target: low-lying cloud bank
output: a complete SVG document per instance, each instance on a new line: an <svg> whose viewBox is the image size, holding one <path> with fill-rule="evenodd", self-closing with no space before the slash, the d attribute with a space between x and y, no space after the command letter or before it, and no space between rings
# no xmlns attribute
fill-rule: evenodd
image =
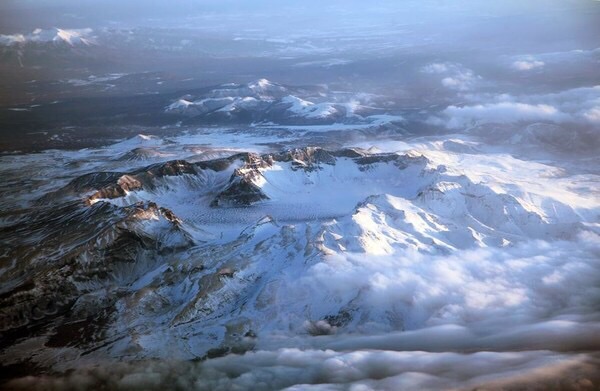
<svg viewBox="0 0 600 391"><path fill-rule="evenodd" d="M469 94L464 97L470 102L460 106L456 105L451 105L441 111L439 115L429 118L428 123L444 126L450 129L462 129L477 125L493 123L504 124L541 121L559 124L570 123L587 126L600 126L600 86L593 86L571 89L555 93L517 96L506 94Z"/></svg>
<svg viewBox="0 0 600 391"><path fill-rule="evenodd" d="M63 378L41 377L28 377L11 382L9 386L17 390L69 390L92 389L129 390L163 390L167 389L190 390L367 390L464 390L473 389L500 390L513 389L594 390L600 379L598 371L600 360L597 356L586 354L557 354L546 351L532 351L508 353L482 352L469 354L453 353L406 352L364 350L349 352L338 352L330 350L314 350L282 349L277 351L258 351L241 356L233 355L200 363L186 362L152 361L115 364L78 370Z"/></svg>
<svg viewBox="0 0 600 391"><path fill-rule="evenodd" d="M506 248L485 248L435 256L407 252L396 256L336 255L311 267L305 276L282 284L282 292L293 297L300 291L311 291L310 300L317 303L335 296L341 300L359 290L364 294L354 301L367 321L349 333L340 328L338 334L315 337L293 333L259 334L256 351L199 362L158 360L104 365L78 369L62 377L29 377L11 381L10 387L23 390L100 388L122 390L142 389L146 390L173 389L219 390L244 389L271 390L280 389L355 390L474 389L480 386L490 390L519 389L592 390L600 385L600 358L594 352L600 350L600 314L597 309L600 302L600 237L588 230L572 241L534 241ZM404 321L404 331L386 331L384 315L391 311Z"/></svg>
<svg viewBox="0 0 600 391"><path fill-rule="evenodd" d="M600 299L600 290L593 288L600 286L600 238L594 233L584 232L575 241L537 242L533 241L507 248L487 248L457 252L447 256L431 256L418 253L376 257L368 255L336 256L313 267L307 279L301 281L303 289L311 289L315 296L344 295L351 292L361 291L362 308L372 308L369 312L371 319L385 319L388 314L375 315L377 308L396 313L403 321L403 330L415 330L432 326L455 325L467 327L477 336L501 335L519 326L538 324L541 328L534 332L543 343L552 343L557 333L570 330L580 322L591 320L600 321L600 314L597 310ZM439 329L443 338L438 343L451 343L446 349L473 349L477 346L462 346L455 335L445 337L445 329ZM411 346L402 346L398 349L412 350L425 348L421 343L429 344L429 336ZM527 337L522 342L534 349L545 348ZM542 335L542 326L551 319L559 321L553 325L548 324L549 335ZM507 349L506 344L501 343L494 349ZM365 325L364 333L376 324ZM427 350L440 350L433 346L426 346ZM511 343L510 349L519 347Z"/></svg>
<svg viewBox="0 0 600 391"><path fill-rule="evenodd" d="M450 106L444 110L444 114L450 118L446 124L447 128L462 128L474 123L506 123L524 121L543 121L562 122L567 121L570 117L553 106L545 104L532 104L516 102L501 102L459 107L457 106Z"/></svg>

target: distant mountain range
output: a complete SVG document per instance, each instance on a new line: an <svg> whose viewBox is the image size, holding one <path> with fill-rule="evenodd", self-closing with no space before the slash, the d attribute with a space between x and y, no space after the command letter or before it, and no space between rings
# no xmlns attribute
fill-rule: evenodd
<svg viewBox="0 0 600 391"><path fill-rule="evenodd" d="M235 123L254 123L288 125L301 124L301 125L342 123L379 125L383 122L403 122L402 116L388 116L383 119L384 109L377 107L377 97L369 94L351 95L345 93L333 92L322 86L294 87L284 86L265 79L260 79L246 84L237 84L233 83L221 85L199 95L184 95L165 108L166 113L182 117L186 122Z"/></svg>
<svg viewBox="0 0 600 391"><path fill-rule="evenodd" d="M67 45L71 46L84 45L91 45L95 43L93 35L93 30L89 28L81 29L62 29L58 28L46 29L39 29L39 28L28 34L0 35L0 46L21 46L33 44L44 44L51 43L57 45Z"/></svg>

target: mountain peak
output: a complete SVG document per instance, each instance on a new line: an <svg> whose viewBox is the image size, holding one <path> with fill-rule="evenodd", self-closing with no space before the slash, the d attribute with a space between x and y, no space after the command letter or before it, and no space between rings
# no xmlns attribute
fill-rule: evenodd
<svg viewBox="0 0 600 391"><path fill-rule="evenodd" d="M29 34L24 35L24 34L0 35L0 45L8 46L31 43L45 43L66 44L70 46L74 46L83 45L88 46L94 44L94 41L92 36L93 30L89 28L77 29L66 29L56 28L46 29L36 28Z"/></svg>
<svg viewBox="0 0 600 391"><path fill-rule="evenodd" d="M249 89L256 93L272 92L277 91L283 91L286 89L282 85L272 82L264 78L262 78L255 81L248 83L247 86Z"/></svg>

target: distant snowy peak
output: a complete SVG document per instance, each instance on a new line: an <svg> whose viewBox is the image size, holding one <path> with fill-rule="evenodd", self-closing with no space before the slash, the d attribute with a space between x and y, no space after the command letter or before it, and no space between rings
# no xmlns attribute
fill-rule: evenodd
<svg viewBox="0 0 600 391"><path fill-rule="evenodd" d="M346 92L333 92L322 86L306 86L300 87L284 86L265 79L261 79L245 84L223 84L197 96L187 94L165 106L165 113L183 116L189 120L210 123L230 122L235 123L265 123L281 125L316 125L340 123L361 123L371 126L379 126L393 122L398 122L399 116L385 116L383 110L374 106L373 97L367 94L350 94Z"/></svg>
<svg viewBox="0 0 600 391"><path fill-rule="evenodd" d="M194 103L184 99L178 99L178 100L167 106L165 110L168 112L177 112L184 111L189 107L193 105L194 105Z"/></svg>
<svg viewBox="0 0 600 391"><path fill-rule="evenodd" d="M0 45L5 46L23 45L33 43L43 44L48 43L52 43L60 45L77 46L88 46L94 44L93 30L89 28L81 29L62 29L58 28L46 29L39 29L39 28L28 34L0 35Z"/></svg>
<svg viewBox="0 0 600 391"><path fill-rule="evenodd" d="M71 30L55 29L55 31L50 30L50 35L53 42L59 42L66 43L72 46L79 45L89 45L93 44L93 40L91 36L93 31L89 28L87 29Z"/></svg>
<svg viewBox="0 0 600 391"><path fill-rule="evenodd" d="M270 81L266 79L261 79L244 84L230 83L219 85L211 90L202 97L207 98L223 98L227 97L232 98L236 98L251 97L263 100L273 100L281 97L289 93L286 87Z"/></svg>
<svg viewBox="0 0 600 391"><path fill-rule="evenodd" d="M278 94L287 91L285 87L279 84L275 83L263 78L247 84L248 89L258 94L266 94L270 95L274 93Z"/></svg>
<svg viewBox="0 0 600 391"><path fill-rule="evenodd" d="M291 95L284 97L281 101L282 103L291 105L287 111L297 116L309 118L325 118L333 116L339 113L339 110L332 104L327 102L316 104Z"/></svg>
<svg viewBox="0 0 600 391"><path fill-rule="evenodd" d="M182 97L169 105L165 108L165 112L172 114L177 114L189 117L207 116L216 116L218 119L224 116L228 118L234 117L237 113L244 112L246 118L250 117L254 119L256 113L262 112L267 109L270 105L277 102L283 97L290 94L287 88L279 84L274 83L266 79L261 79L245 84L240 84L232 83L224 84L212 89L206 93L196 97L188 95Z"/></svg>

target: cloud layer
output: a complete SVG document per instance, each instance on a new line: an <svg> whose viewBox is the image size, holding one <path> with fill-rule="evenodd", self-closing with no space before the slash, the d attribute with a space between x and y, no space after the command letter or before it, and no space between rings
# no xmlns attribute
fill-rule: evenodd
<svg viewBox="0 0 600 391"><path fill-rule="evenodd" d="M481 78L481 77L477 75L471 70L459 64L446 62L447 63L432 63L425 66L421 69L422 72L435 75L439 75L441 79L440 83L445 87L451 90L460 91L468 91L474 88L476 84Z"/></svg>
<svg viewBox="0 0 600 391"><path fill-rule="evenodd" d="M480 387L490 390L535 388L539 389L592 390L599 377L597 370L599 362L597 357L584 354L556 354L545 351L519 352L509 353L483 352L471 354L449 353L406 352L362 350L351 352L336 352L331 350L297 349L282 349L277 351L261 351L240 356L233 355L203 363L155 361L115 364L78 370L61 379L44 376L26 378L14 381L8 385L16 390L43 390L52 389L71 390L100 388L114 390L155 390L174 389L197 390L349 390L423 390L448 389L465 390Z"/></svg>
<svg viewBox="0 0 600 391"><path fill-rule="evenodd" d="M543 61L536 60L532 59L528 60L522 60L513 62L512 66L514 70L524 71L528 71L536 69L543 68L545 64Z"/></svg>
<svg viewBox="0 0 600 391"><path fill-rule="evenodd" d="M486 123L503 123L534 122L539 121L557 123L576 123L592 125L600 125L600 86L594 86L567 90L555 93L531 95L515 96L508 94L472 94L464 96L470 101L483 103L467 104L461 106L450 105L441 112L441 116L430 117L429 122L442 125L452 129L458 129Z"/></svg>

